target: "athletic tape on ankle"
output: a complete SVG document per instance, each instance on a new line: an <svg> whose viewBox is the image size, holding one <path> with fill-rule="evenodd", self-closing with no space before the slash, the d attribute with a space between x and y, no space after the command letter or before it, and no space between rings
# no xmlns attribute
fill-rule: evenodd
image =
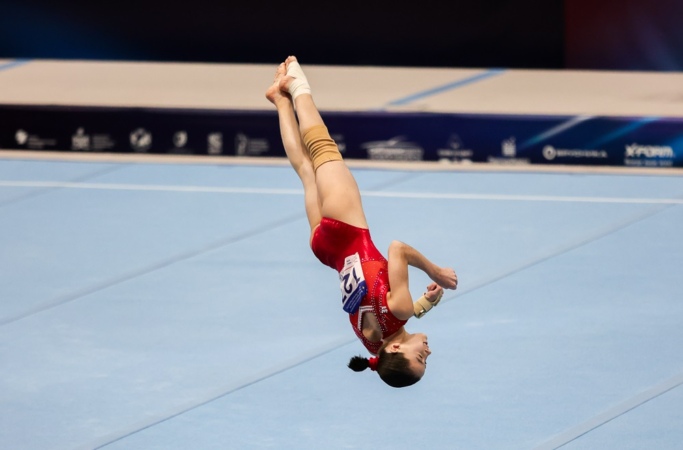
<svg viewBox="0 0 683 450"><path fill-rule="evenodd" d="M287 75L293 77L294 79L289 85L288 90L293 100L297 97L302 94L311 94L311 89L306 77L303 72L298 62L294 61L289 63L287 69Z"/></svg>
<svg viewBox="0 0 683 450"><path fill-rule="evenodd" d="M343 159L334 140L330 136L328 131L325 125L316 125L303 132L303 141L308 151L315 171L324 163L332 161L342 161Z"/></svg>

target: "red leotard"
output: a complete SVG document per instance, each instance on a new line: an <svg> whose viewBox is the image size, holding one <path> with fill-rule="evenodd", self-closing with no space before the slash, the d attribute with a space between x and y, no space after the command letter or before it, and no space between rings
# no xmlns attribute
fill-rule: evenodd
<svg viewBox="0 0 683 450"><path fill-rule="evenodd" d="M311 242L312 251L322 263L338 271L343 269L345 258L358 252L368 289L368 293L364 296L357 312L348 316L355 333L369 351L376 356L383 342L370 342L362 333L362 318L365 313L372 312L378 320L382 333L382 338L386 338L399 330L407 321L397 319L388 308L386 296L390 289L388 275L388 262L375 246L371 239L369 230L353 226L337 220L328 218L323 218L315 230Z"/></svg>

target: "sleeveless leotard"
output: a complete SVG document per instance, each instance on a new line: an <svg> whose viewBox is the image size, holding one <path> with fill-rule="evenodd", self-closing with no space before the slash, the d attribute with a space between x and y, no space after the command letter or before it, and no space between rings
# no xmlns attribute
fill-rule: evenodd
<svg viewBox="0 0 683 450"><path fill-rule="evenodd" d="M377 355L383 342L371 342L362 334L362 322L364 314L370 312L374 314L377 319L381 329L383 339L397 332L408 320L398 320L388 308L387 295L390 289L388 274L388 262L375 246L371 239L369 230L353 226L335 219L323 218L313 234L311 245L313 252L322 263L340 272L343 268L345 257L358 253L368 289L367 294L362 298L361 303L357 312L349 315L350 322L355 333L370 353Z"/></svg>

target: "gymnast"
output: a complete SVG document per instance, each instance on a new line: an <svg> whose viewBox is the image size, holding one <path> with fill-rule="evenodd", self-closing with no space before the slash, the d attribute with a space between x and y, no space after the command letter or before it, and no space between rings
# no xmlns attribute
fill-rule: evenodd
<svg viewBox="0 0 683 450"><path fill-rule="evenodd" d="M277 109L281 136L288 159L303 183L305 208L311 229L310 245L315 256L324 264L339 272L343 308L348 314L354 332L370 353L377 356L369 358L358 356L351 358L348 367L358 372L368 368L377 372L383 381L394 388L409 386L422 379L431 352L426 334L408 333L404 326L411 317L421 317L438 304L443 294L443 288L456 289L458 279L453 269L435 265L419 252L405 243L392 241L388 250L388 260L379 252L371 240L358 186L329 133L313 100L310 86L296 58L291 56L277 68L273 84L267 89L266 97ZM408 284L408 266L416 267L426 273L432 281L423 296L413 303Z"/></svg>

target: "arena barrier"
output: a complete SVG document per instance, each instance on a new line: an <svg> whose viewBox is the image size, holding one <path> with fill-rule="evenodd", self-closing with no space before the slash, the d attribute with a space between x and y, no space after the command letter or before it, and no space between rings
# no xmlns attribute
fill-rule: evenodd
<svg viewBox="0 0 683 450"><path fill-rule="evenodd" d="M465 163L593 165L655 167L683 167L683 118L633 117L502 115L410 112L355 112L323 111L330 132L346 158L391 161L439 161ZM49 106L31 105L0 105L0 149L104 153L133 153L260 157L284 157L275 111L268 111Z"/></svg>

